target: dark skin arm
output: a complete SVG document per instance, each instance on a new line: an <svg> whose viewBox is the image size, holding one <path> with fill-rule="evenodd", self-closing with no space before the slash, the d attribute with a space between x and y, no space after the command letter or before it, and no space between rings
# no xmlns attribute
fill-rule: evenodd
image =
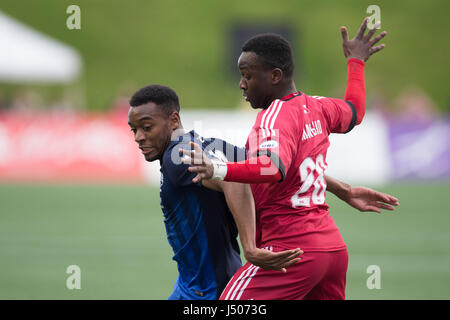
<svg viewBox="0 0 450 320"><path fill-rule="evenodd" d="M211 180L203 180L202 183L205 187L224 193L228 206L232 214L237 226L241 243L244 251L244 255L247 261L264 269L272 269L286 272L286 268L292 265L300 260L299 256L304 252L299 249L287 250L279 252L272 252L268 250L257 248L255 240L256 236L256 217L253 196L249 185L240 183Z"/></svg>
<svg viewBox="0 0 450 320"><path fill-rule="evenodd" d="M348 184L325 175L325 177L327 184L327 191L331 192L351 206L362 212L374 212L381 213L381 209L393 211L395 206L399 205L398 199L392 196L364 187L353 187Z"/></svg>

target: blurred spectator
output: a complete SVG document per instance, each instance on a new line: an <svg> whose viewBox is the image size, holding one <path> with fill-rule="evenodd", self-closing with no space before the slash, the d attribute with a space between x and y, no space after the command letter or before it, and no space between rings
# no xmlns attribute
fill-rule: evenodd
<svg viewBox="0 0 450 320"><path fill-rule="evenodd" d="M393 108L392 106L383 92L379 90L376 90L372 92L368 98L368 106L370 111L373 111L378 113L387 118L392 117L393 112Z"/></svg>
<svg viewBox="0 0 450 320"><path fill-rule="evenodd" d="M35 111L42 108L42 100L39 94L32 90L28 89L22 89L12 96L10 103L9 108L15 111L25 114Z"/></svg>
<svg viewBox="0 0 450 320"><path fill-rule="evenodd" d="M438 112L435 104L434 103L424 90L418 87L410 87L403 91L397 99L396 98L395 105L397 106L398 116L403 119L408 120L415 120L419 121L426 122L436 119L438 116Z"/></svg>

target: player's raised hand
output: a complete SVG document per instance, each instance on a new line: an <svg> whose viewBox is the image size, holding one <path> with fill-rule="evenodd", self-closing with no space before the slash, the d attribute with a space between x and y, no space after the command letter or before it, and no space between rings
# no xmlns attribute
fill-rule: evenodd
<svg viewBox="0 0 450 320"><path fill-rule="evenodd" d="M302 259L298 257L304 252L299 248L295 249L277 252L273 252L266 249L262 249L256 248L250 252L244 252L246 260L252 264L262 268L262 269L275 270L279 270L285 273L288 271L285 269L291 266Z"/></svg>
<svg viewBox="0 0 450 320"><path fill-rule="evenodd" d="M385 47L385 44L375 46L380 40L386 36L387 32L385 30L372 39L372 37L375 33L377 29L376 29L380 24L379 20L366 34L364 34L367 28L367 23L370 17L366 17L363 21L361 26L356 36L351 40L349 40L348 35L347 28L344 26L341 27L341 31L343 42L343 46L344 54L347 59L354 58L362 60L367 61L371 55L381 50Z"/></svg>
<svg viewBox="0 0 450 320"><path fill-rule="evenodd" d="M387 194L376 191L369 188L363 187L351 187L346 198L344 199L348 204L362 212L374 212L381 213L381 209L393 211L395 206L399 205L398 199L394 197Z"/></svg>
<svg viewBox="0 0 450 320"><path fill-rule="evenodd" d="M200 146L194 142L190 142L191 150L179 149L179 153L183 155L181 161L186 164L188 164L191 166L187 169L191 172L195 172L198 174L191 180L195 183L199 182L203 179L211 179L214 173L214 169L213 165L211 161Z"/></svg>

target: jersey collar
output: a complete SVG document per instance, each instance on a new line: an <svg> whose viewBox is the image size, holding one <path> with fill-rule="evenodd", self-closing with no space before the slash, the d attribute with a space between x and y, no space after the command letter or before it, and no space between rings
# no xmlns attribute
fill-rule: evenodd
<svg viewBox="0 0 450 320"><path fill-rule="evenodd" d="M287 101L292 99L296 97L301 95L301 92L299 91L292 93L280 99L280 100L285 101Z"/></svg>

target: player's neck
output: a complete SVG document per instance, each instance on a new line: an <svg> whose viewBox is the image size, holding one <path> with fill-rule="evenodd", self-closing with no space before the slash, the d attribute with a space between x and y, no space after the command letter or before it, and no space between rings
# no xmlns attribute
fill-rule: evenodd
<svg viewBox="0 0 450 320"><path fill-rule="evenodd" d="M275 99L280 99L289 95L293 93L297 92L297 90L294 82L292 81L290 81L290 82L281 88L280 88L279 92L277 92Z"/></svg>

